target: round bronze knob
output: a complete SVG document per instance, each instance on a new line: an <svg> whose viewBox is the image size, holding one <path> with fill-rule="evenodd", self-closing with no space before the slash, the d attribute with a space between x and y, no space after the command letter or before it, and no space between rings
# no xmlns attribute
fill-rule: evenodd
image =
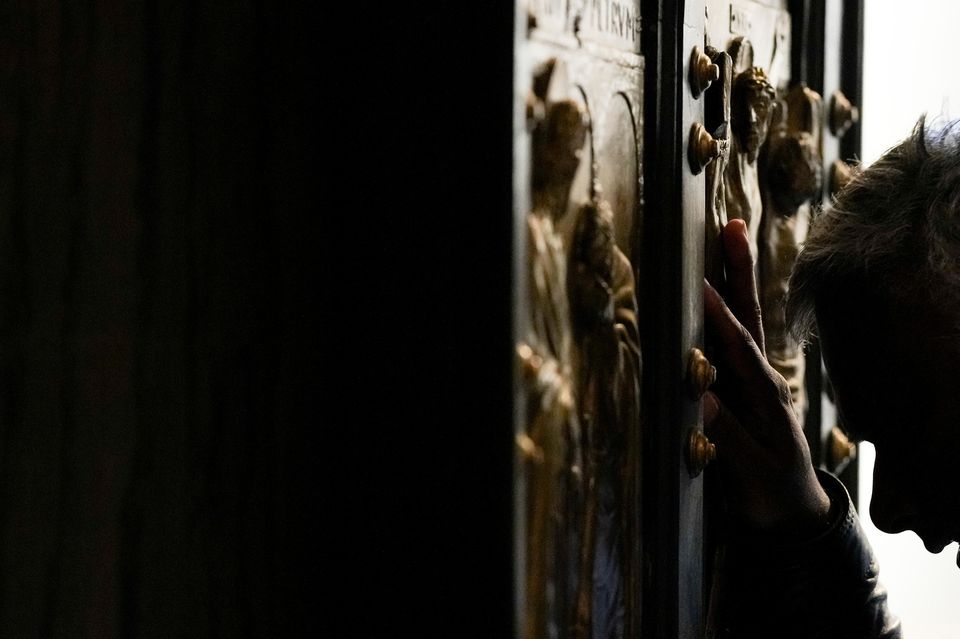
<svg viewBox="0 0 960 639"><path fill-rule="evenodd" d="M834 426L831 430L827 449L828 461L828 465L831 472L837 473L841 472L852 459L856 457L856 444L850 441L849 439L838 427Z"/></svg>
<svg viewBox="0 0 960 639"><path fill-rule="evenodd" d="M686 461L689 473L692 478L701 474L708 464L716 458L716 446L701 432L697 430L692 430L688 437L686 455Z"/></svg>
<svg viewBox="0 0 960 639"><path fill-rule="evenodd" d="M712 366L701 350L697 348L693 348L690 353L688 361L687 379L690 392L694 399L699 399L709 388L716 381L717 373L716 368Z"/></svg>
<svg viewBox="0 0 960 639"><path fill-rule="evenodd" d="M854 175L854 168L844 161L837 159L832 164L830 180L830 194L835 195L851 181Z"/></svg>
<svg viewBox="0 0 960 639"><path fill-rule="evenodd" d="M714 159L718 157L723 153L725 146L725 141L718 140L712 137L700 123L695 123L691 130L689 142L689 158L691 169L694 174L698 174Z"/></svg>
<svg viewBox="0 0 960 639"><path fill-rule="evenodd" d="M859 111L857 107L852 104L842 91L838 90L832 95L829 122L830 131L837 137L842 137L847 130L859 120Z"/></svg>
<svg viewBox="0 0 960 639"><path fill-rule="evenodd" d="M697 45L692 50L690 65L690 80L692 92L695 98L708 89L712 82L717 81L720 76L720 70L719 66L711 61L710 57L705 54Z"/></svg>

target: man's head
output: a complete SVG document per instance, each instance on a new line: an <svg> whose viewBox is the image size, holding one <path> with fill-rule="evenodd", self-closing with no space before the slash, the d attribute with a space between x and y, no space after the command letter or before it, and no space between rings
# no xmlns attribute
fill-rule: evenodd
<svg viewBox="0 0 960 639"><path fill-rule="evenodd" d="M733 129L750 162L755 161L760 147L766 138L773 111L775 92L764 71L757 67L750 67L737 75L733 82L731 115Z"/></svg>
<svg viewBox="0 0 960 639"><path fill-rule="evenodd" d="M937 551L950 541L960 539L960 507L954 493L958 487L957 461L960 456L960 265L960 137L957 125L930 132L921 118L911 136L857 176L815 220L790 280L786 318L799 338L817 330L843 426L856 437L874 442L877 452L871 513L877 526L890 533L913 528L931 551Z"/></svg>

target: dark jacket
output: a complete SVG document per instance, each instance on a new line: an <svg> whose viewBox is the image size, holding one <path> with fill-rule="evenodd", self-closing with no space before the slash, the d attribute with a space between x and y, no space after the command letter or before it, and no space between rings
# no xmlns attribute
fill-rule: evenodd
<svg viewBox="0 0 960 639"><path fill-rule="evenodd" d="M718 639L782 638L787 639L840 639L862 638L901 639L900 623L888 610L886 592L878 580L879 568L846 489L838 479L828 473L817 470L818 477L831 500L830 522L826 531L812 539L796 540L741 534L731 536L724 573L724 590L727 594Z"/></svg>

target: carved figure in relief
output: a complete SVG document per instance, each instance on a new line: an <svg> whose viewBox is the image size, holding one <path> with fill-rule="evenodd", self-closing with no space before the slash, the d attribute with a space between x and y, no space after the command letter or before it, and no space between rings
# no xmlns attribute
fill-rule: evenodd
<svg viewBox="0 0 960 639"><path fill-rule="evenodd" d="M787 329L784 312L784 307L789 277L809 225L810 203L822 190L821 145L822 100L820 95L799 83L791 89L777 110L777 120L760 160L764 211L759 235L758 284L768 362L787 380L797 412L802 419L805 412L804 373L804 355L800 345Z"/></svg>
<svg viewBox="0 0 960 639"><path fill-rule="evenodd" d="M613 210L601 196L599 183L594 178L591 201L579 208L570 255L569 286L575 343L577 394L583 437L585 503L579 589L574 638L623 637L624 631L627 549L631 536L640 534L630 519L630 512L638 506L635 474L639 463L640 382L641 364L634 278L632 264L614 242Z"/></svg>
<svg viewBox="0 0 960 639"><path fill-rule="evenodd" d="M733 61L733 78L731 92L732 141L729 160L724 176L726 214L728 219L742 219L746 223L751 249L756 256L758 232L762 213L762 198L758 181L757 159L761 148L766 140L774 106L775 92L763 69L753 66L753 49L749 41L742 37L736 37L727 49Z"/></svg>
<svg viewBox="0 0 960 639"><path fill-rule="evenodd" d="M615 242L613 209L602 196L594 165L589 202L570 207L571 187L589 136L589 116L578 103L567 98L562 64L550 60L535 77L528 110L532 146L531 209L527 216L530 318L527 338L518 346L527 397L526 431L517 438L527 461L527 565L525 637L622 638L627 618L626 595L639 588L639 575L627 574L627 563L639 564L640 558L628 556L640 529L631 517L639 506L639 488L640 350L633 268ZM556 227L571 207L575 213L568 247Z"/></svg>
<svg viewBox="0 0 960 639"><path fill-rule="evenodd" d="M571 184L577 169L587 135L587 122L583 108L563 95L562 67L552 59L536 73L528 106L528 123L531 133L531 209L527 216L529 321L526 338L518 347L526 394L526 431L517 437L527 463L526 604L524 635L529 639L568 636L576 594L582 532L578 523L582 507L581 434L575 397L572 355L572 333L567 292L566 250L555 225L567 212Z"/></svg>
<svg viewBox="0 0 960 639"><path fill-rule="evenodd" d="M724 177L729 157L729 148L731 109L730 105L732 81L731 73L732 61L728 53L707 45L704 52L719 69L719 78L705 91L705 111L704 126L713 138L721 141L721 154L704 168L706 187L705 210L705 278L717 285L722 281L723 275L722 257L720 246L720 232L727 222L725 181Z"/></svg>

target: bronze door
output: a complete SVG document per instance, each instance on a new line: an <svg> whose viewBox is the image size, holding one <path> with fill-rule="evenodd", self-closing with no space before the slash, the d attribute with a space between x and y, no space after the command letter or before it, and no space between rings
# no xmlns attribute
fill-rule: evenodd
<svg viewBox="0 0 960 639"><path fill-rule="evenodd" d="M525 637L615 637L639 635L641 603L640 457L641 453L641 362L637 286L639 274L631 260L642 228L641 185L643 74L639 2L590 3L576 10L565 3L535 2L520 10L516 65L516 107L523 124L515 137L518 174L514 215L521 242L515 269L518 295L515 322L518 394L517 445L517 513L520 634Z"/></svg>
<svg viewBox="0 0 960 639"><path fill-rule="evenodd" d="M840 74L823 74L843 41L860 51L856 32L823 29L842 13L838 4L776 0L613 0L580 3L540 1L517 3L514 98L514 149L515 539L515 634L519 637L714 637L721 633L724 543L715 512L721 497L712 472L702 473L715 451L702 434L701 397L713 376L702 329L702 283L705 276L722 287L723 271L717 244L718 227L732 218L746 221L757 263L770 362L789 380L817 456L821 452L820 367L816 352L806 353L787 335L779 309L792 261L825 185L824 165L838 156L835 141L854 117L821 96ZM854 7L842 19L856 25L860 12Z"/></svg>

